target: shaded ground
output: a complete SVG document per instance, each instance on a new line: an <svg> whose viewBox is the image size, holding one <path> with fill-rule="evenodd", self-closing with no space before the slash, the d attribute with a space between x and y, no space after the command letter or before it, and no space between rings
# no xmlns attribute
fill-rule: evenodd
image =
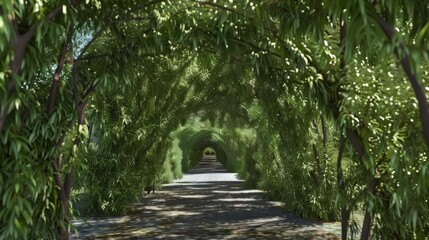
<svg viewBox="0 0 429 240"><path fill-rule="evenodd" d="M88 219L86 224L78 219L74 224L80 235L72 237L79 239L338 239L341 227L336 223L322 223L305 220L286 213L278 202L272 202L265 200L262 192L258 190L249 190L245 188L243 181L237 180L234 173L228 173L214 157L205 157L197 167L186 174L183 179L164 186L163 190L150 195L141 203L136 204L135 209L132 214L122 217L118 217L95 219Z"/></svg>

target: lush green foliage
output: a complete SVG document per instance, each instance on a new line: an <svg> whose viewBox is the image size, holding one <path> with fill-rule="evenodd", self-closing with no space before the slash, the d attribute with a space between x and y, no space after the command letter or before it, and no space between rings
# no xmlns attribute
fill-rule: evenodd
<svg viewBox="0 0 429 240"><path fill-rule="evenodd" d="M185 120L183 113L186 105L193 106L193 101L186 80L193 81L198 73L188 71L192 59L185 59L177 64L161 57L147 61L141 69L137 66L123 77L130 79L137 79L125 86L121 90L101 91L94 96L92 109L89 113L91 132L89 141L90 147L87 153L83 158L86 162L85 177L81 185L85 187L90 199L92 211L108 214L123 214L130 210L132 204L144 193L144 188L155 182L157 186L166 181L170 181L181 175L180 164L180 151L177 147L177 141L173 143L170 135L180 122Z"/></svg>
<svg viewBox="0 0 429 240"><path fill-rule="evenodd" d="M364 1L307 0L303 1L179 1L157 0L147 1L84 0L25 1L1 1L0 10L0 238L67 238L68 226L73 212L69 205L73 179L90 193L94 210L120 214L127 211L146 185L155 179L168 181L181 175L181 164L186 170L197 161L205 147L212 146L229 169L235 169L243 162L241 176L287 203L286 208L301 215L336 220L340 211L365 211L362 238L367 240L371 228L374 238L422 239L428 236L429 162L427 158L429 142L429 118L427 88L429 1ZM346 153L336 154L341 139L346 139ZM202 119L203 125L187 121L195 117ZM338 205L332 200L338 192Z"/></svg>
<svg viewBox="0 0 429 240"><path fill-rule="evenodd" d="M207 148L211 148L215 153L218 160L231 172L238 172L241 168L245 146L247 146L254 141L254 132L248 128L233 128L229 127L219 128L212 125L217 123L202 122L198 119L191 119L186 125L178 129L177 138L181 141L179 145L183 152L182 159L182 168L185 172L195 166L202 158Z"/></svg>

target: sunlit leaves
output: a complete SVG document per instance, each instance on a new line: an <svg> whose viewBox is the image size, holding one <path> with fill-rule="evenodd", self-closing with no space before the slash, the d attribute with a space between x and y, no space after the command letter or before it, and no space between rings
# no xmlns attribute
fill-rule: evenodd
<svg viewBox="0 0 429 240"><path fill-rule="evenodd" d="M132 187L132 194L139 191L129 183L140 179L132 176L131 166L149 159L159 159L172 152L169 134L191 114L205 108L204 117L219 124L234 120L241 123L252 122L264 141L255 156L249 153L250 162L265 159L269 163L259 169L264 175L261 186L274 186L273 192L289 189L294 193L294 211L328 217L322 206L334 206L321 195L332 196L331 186L333 173L328 162L332 162L335 143L320 155L327 162L323 176L328 181L320 188L303 188L285 173L295 174L296 178L311 182L310 172L316 168L311 153L310 143L318 144L317 128L311 122L321 114L333 116L340 130L353 129L362 141L366 154L364 164L349 163L350 193L361 192L368 173L383 172L377 177L382 183L375 196L363 195L356 201L366 201L374 211L379 232L390 228L407 233L423 226L426 214L428 164L422 142L415 98L394 56L410 56L410 64L423 86L427 85L428 77L424 70L427 64L427 1L333 1L329 0L281 1L136 1L93 0L68 2L31 0L27 1L2 2L0 24L0 117L8 115L0 136L1 153L0 195L6 198L1 200L0 217L1 237L17 237L20 231L25 235L32 228L36 237L54 236L57 225L48 223L61 219L57 193L53 179L55 171L66 172L71 165L78 166L79 148L72 141L82 142L91 131L91 125L97 125L101 139L95 151L102 155L111 151L109 156L103 155L107 163L94 161L95 167L103 173L118 167L116 178L104 187L108 189ZM67 46L66 63L61 75L54 113L47 115L46 106L50 96L52 78L62 45L71 26L74 30L73 43ZM30 39L16 73L12 74L11 63L18 54L14 53L13 40L28 32L34 34ZM88 99L92 101L90 127L75 124L77 105ZM100 207L118 211L117 205L126 200L112 191L107 191L110 202L102 201ZM398 32L387 37L378 21L380 16ZM67 163L62 169L54 169L51 164L61 153ZM389 192L393 196L389 203L381 202ZM157 168L148 163L142 174ZM394 218L390 218L387 205L395 209ZM205 55L206 59L190 60L196 55ZM8 206L22 198L16 209ZM346 34L340 37L340 25L345 28ZM101 92L93 98L91 94L96 90ZM414 201L421 205L416 208L411 206ZM283 183L270 182L281 178ZM306 200L300 205L299 196ZM427 229L415 233L423 235ZM24 202L30 203L28 210Z"/></svg>

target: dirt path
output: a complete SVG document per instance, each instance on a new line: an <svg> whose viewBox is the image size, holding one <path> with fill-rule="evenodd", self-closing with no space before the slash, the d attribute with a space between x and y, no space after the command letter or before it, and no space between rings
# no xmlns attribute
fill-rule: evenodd
<svg viewBox="0 0 429 240"><path fill-rule="evenodd" d="M86 224L79 220L74 223L80 233L77 239L338 239L339 229L339 223L324 223L308 221L286 213L281 207L280 203L265 200L262 192L258 190L249 190L245 188L243 181L237 180L234 173L229 173L213 158L208 157L202 160L198 166L185 175L183 179L164 186L163 190L150 195L142 203L136 204L134 213L123 217L96 219L89 219Z"/></svg>

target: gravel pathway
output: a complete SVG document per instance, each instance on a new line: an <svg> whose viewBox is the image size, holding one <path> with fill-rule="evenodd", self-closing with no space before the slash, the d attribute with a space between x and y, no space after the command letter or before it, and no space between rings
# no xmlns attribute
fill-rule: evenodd
<svg viewBox="0 0 429 240"><path fill-rule="evenodd" d="M163 190L146 196L142 203L137 203L132 214L122 217L87 219L85 224L81 219L73 222L79 232L78 236L72 235L73 239L339 239L340 229L339 223L326 223L310 221L299 218L285 212L279 202L266 201L262 191L246 189L243 181L237 179L234 173L228 173L214 157L205 157L199 165L184 176L184 178L171 184L164 185Z"/></svg>

